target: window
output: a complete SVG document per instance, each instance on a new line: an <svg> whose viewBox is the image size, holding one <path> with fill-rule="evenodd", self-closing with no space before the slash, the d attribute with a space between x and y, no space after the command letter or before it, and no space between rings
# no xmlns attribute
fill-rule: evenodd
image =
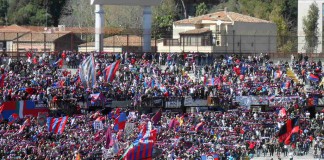
<svg viewBox="0 0 324 160"><path fill-rule="evenodd" d="M221 34L217 34L216 37L216 46L221 46Z"/></svg>

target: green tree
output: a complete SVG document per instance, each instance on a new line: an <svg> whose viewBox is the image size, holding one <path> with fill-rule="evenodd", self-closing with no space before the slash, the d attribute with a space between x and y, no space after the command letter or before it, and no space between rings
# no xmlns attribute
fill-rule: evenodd
<svg viewBox="0 0 324 160"><path fill-rule="evenodd" d="M0 24L2 25L6 24L6 21L8 9L8 1L6 0L0 0Z"/></svg>
<svg viewBox="0 0 324 160"><path fill-rule="evenodd" d="M153 11L153 15L152 32L153 36L155 36L155 38L161 38L166 36L168 37L170 36L171 37L173 22L176 20L177 16L177 9L174 0L164 0L161 5L154 7Z"/></svg>
<svg viewBox="0 0 324 160"><path fill-rule="evenodd" d="M201 3L198 5L197 4L196 11L196 16L200 16L208 13L208 9L207 5L203 2Z"/></svg>
<svg viewBox="0 0 324 160"><path fill-rule="evenodd" d="M303 20L303 30L305 34L305 41L306 41L305 45L305 49L307 53L312 53L315 51L318 44L318 25L319 13L319 9L316 3L312 3L310 6L310 10L309 8L307 17L304 17Z"/></svg>

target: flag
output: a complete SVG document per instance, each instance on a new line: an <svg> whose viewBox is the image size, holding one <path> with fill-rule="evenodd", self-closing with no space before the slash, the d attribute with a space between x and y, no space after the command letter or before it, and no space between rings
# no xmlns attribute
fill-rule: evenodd
<svg viewBox="0 0 324 160"><path fill-rule="evenodd" d="M283 108L279 111L279 116L282 117L286 116L286 110L287 109Z"/></svg>
<svg viewBox="0 0 324 160"><path fill-rule="evenodd" d="M4 82L6 75L4 74L3 73L0 77L0 86L1 88L4 87Z"/></svg>
<svg viewBox="0 0 324 160"><path fill-rule="evenodd" d="M179 125L182 126L184 121L184 115L182 115L179 119Z"/></svg>
<svg viewBox="0 0 324 160"><path fill-rule="evenodd" d="M319 81L319 77L316 75L311 73L310 75L309 73L308 79L311 81L318 82Z"/></svg>
<svg viewBox="0 0 324 160"><path fill-rule="evenodd" d="M309 98L307 100L307 106L309 107L313 106L317 106L318 104L318 97L314 97L316 96Z"/></svg>
<svg viewBox="0 0 324 160"><path fill-rule="evenodd" d="M95 63L93 54L92 54L86 58L80 65L79 72L79 76L81 81L84 86L90 87L94 87L96 82L95 69Z"/></svg>
<svg viewBox="0 0 324 160"><path fill-rule="evenodd" d="M105 68L104 73L104 81L107 82L112 82L114 80L116 73L119 68L120 64L120 60L117 60L117 61L113 63L107 67Z"/></svg>
<svg viewBox="0 0 324 160"><path fill-rule="evenodd" d="M282 71L278 70L274 72L274 78L277 79L281 77L282 73Z"/></svg>
<svg viewBox="0 0 324 160"><path fill-rule="evenodd" d="M92 94L90 95L91 99L91 104L95 104L96 103L99 98L100 100L100 95L102 94L99 93L95 93L97 94Z"/></svg>
<svg viewBox="0 0 324 160"><path fill-rule="evenodd" d="M299 118L298 120L298 117L297 117L293 119L288 119L285 123L279 130L278 137L279 135L279 142L281 143L285 141L288 136L289 136L291 132L294 127L299 125L298 122Z"/></svg>
<svg viewBox="0 0 324 160"><path fill-rule="evenodd" d="M8 124L10 125L14 123L19 117L19 115L15 113L13 113L8 119Z"/></svg>
<svg viewBox="0 0 324 160"><path fill-rule="evenodd" d="M288 145L292 143L296 142L298 133L299 133L300 128L298 127L300 126L295 126L292 130L291 132L284 142L287 146Z"/></svg>
<svg viewBox="0 0 324 160"><path fill-rule="evenodd" d="M112 139L111 129L109 125L108 128L106 132L106 143L105 148L108 149L109 149L110 146L113 146Z"/></svg>
<svg viewBox="0 0 324 160"><path fill-rule="evenodd" d="M55 133L56 134L62 134L64 131L66 123L68 119L68 116L63 117L58 118L48 117L47 119L47 123L48 131L51 132Z"/></svg>
<svg viewBox="0 0 324 160"><path fill-rule="evenodd" d="M169 126L169 130L170 129L174 128L179 125L179 123L176 118L175 118L171 120L168 126Z"/></svg>
<svg viewBox="0 0 324 160"><path fill-rule="evenodd" d="M154 125L157 125L160 120L161 120L162 114L162 109L161 109L151 118L153 119L151 119Z"/></svg>
<svg viewBox="0 0 324 160"><path fill-rule="evenodd" d="M37 121L38 125L43 126L46 124L46 121L48 113L44 112L43 114L43 112L39 112L37 117Z"/></svg>
<svg viewBox="0 0 324 160"><path fill-rule="evenodd" d="M18 133L22 133L25 127L30 125L31 123L29 118L27 118L24 122L22 126L20 128L18 132Z"/></svg>
<svg viewBox="0 0 324 160"><path fill-rule="evenodd" d="M201 160L219 160L219 155L217 154L209 154L207 155L203 155L201 156Z"/></svg>
<svg viewBox="0 0 324 160"><path fill-rule="evenodd" d="M54 63L55 67L56 65L60 68L64 67L63 66L63 60L64 59L60 58L55 62Z"/></svg>
<svg viewBox="0 0 324 160"><path fill-rule="evenodd" d="M114 126L114 130L117 131L122 130L126 127L125 126L127 120L126 113L122 112L124 113L122 113L115 119Z"/></svg>
<svg viewBox="0 0 324 160"><path fill-rule="evenodd" d="M40 112L48 113L48 109L45 104L38 104L38 106L36 106L35 102L30 100L26 100L28 101L12 101L4 102L3 104L2 111L1 113L4 119L8 119L11 114L16 113L19 117L20 118L24 118L24 116L28 115L32 115L33 117L37 117Z"/></svg>
<svg viewBox="0 0 324 160"><path fill-rule="evenodd" d="M201 122L197 124L195 128L196 133L197 132L203 129L204 122Z"/></svg>
<svg viewBox="0 0 324 160"><path fill-rule="evenodd" d="M125 152L121 157L120 160L139 160L143 159L150 160L152 159L153 151L154 142L150 141L142 141L140 142L131 144Z"/></svg>

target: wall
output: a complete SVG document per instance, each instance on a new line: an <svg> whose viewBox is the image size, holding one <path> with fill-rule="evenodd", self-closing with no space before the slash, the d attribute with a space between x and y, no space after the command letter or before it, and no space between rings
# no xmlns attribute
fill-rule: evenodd
<svg viewBox="0 0 324 160"><path fill-rule="evenodd" d="M179 39L180 37L179 33L191 30L196 29L195 26L196 25L184 24L179 25L173 24L173 39Z"/></svg>
<svg viewBox="0 0 324 160"><path fill-rule="evenodd" d="M228 51L231 52L241 53L273 53L277 52L277 28L275 24L273 23L255 23L239 22L235 22L233 28L235 32L234 33L235 36L233 36L233 30L229 30L227 39L228 43Z"/></svg>
<svg viewBox="0 0 324 160"><path fill-rule="evenodd" d="M305 34L303 31L303 18L307 16L310 5L314 2L316 2L318 6L319 10L320 17L319 17L318 21L319 27L318 25L319 31L319 37L318 39L319 43L316 51L313 52L317 53L321 53L323 52L322 45L322 40L323 20L323 9L322 5L324 2L324 0L298 0L298 52L301 53L305 53L304 44L305 46Z"/></svg>

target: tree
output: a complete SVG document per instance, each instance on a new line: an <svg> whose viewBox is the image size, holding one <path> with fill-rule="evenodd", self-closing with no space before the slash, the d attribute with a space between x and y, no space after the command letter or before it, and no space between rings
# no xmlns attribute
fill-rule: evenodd
<svg viewBox="0 0 324 160"><path fill-rule="evenodd" d="M164 36L171 36L173 23L176 19L177 15L177 8L174 0L164 0L161 5L154 7L153 12L153 22L152 26L153 30L152 29L153 36L155 36L157 38L161 38Z"/></svg>
<svg viewBox="0 0 324 160"><path fill-rule="evenodd" d="M55 26L59 25L59 21L61 14L62 16L62 11L65 5L67 0L45 0L48 2L46 2L48 6L48 13L51 15L52 19L53 22L52 22L54 26Z"/></svg>
<svg viewBox="0 0 324 160"><path fill-rule="evenodd" d="M0 24L2 24L2 25L6 23L7 14L8 10L7 11L8 7L8 1L6 0L0 0Z"/></svg>
<svg viewBox="0 0 324 160"><path fill-rule="evenodd" d="M111 27L122 28L129 31L134 31L134 34L136 34L139 29L142 29L143 19L143 8L140 6L106 6L105 9L105 17L107 25L107 26Z"/></svg>
<svg viewBox="0 0 324 160"><path fill-rule="evenodd" d="M315 51L318 44L318 25L319 13L319 9L316 3L312 3L310 6L310 10L309 8L307 17L304 17L303 20L303 30L305 34L305 41L306 41L305 45L305 49L307 53L312 53Z"/></svg>
<svg viewBox="0 0 324 160"><path fill-rule="evenodd" d="M81 27L79 28L86 27L94 27L95 21L94 8L95 7L91 5L90 6L89 1L81 0L68 0L63 9L61 17L59 21L60 24L63 24L69 27Z"/></svg>
<svg viewBox="0 0 324 160"><path fill-rule="evenodd" d="M199 4L196 8L196 16L199 16L204 15L208 13L208 9L207 5L203 2Z"/></svg>

